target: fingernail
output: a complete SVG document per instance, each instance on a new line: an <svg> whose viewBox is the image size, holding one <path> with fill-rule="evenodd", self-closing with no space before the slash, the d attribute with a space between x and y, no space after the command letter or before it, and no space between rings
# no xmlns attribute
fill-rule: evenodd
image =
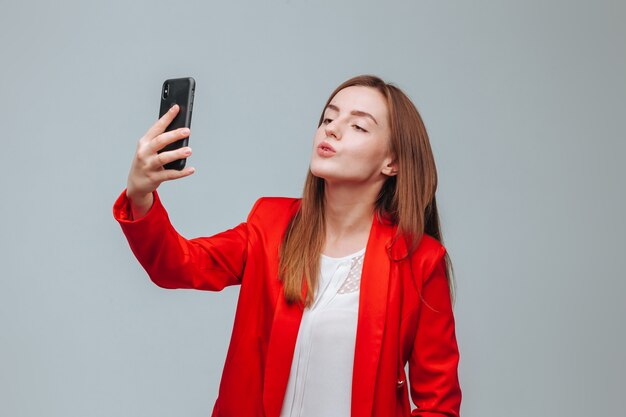
<svg viewBox="0 0 626 417"><path fill-rule="evenodd" d="M187 128L184 129L180 132L184 135L188 135L190 132L191 131Z"/></svg>

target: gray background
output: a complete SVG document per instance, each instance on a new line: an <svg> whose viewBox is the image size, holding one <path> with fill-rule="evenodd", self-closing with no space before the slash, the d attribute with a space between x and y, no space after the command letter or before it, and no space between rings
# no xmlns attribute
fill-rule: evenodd
<svg viewBox="0 0 626 417"><path fill-rule="evenodd" d="M265 195L300 196L310 156L313 133L324 101L336 85L355 74L374 73L402 87L414 101L427 124L440 175L438 194L445 241L458 277L457 332L461 353L462 414L466 417L623 415L625 284L624 120L626 113L626 5L617 1L337 1L129 2L116 0L105 2L3 2L0 16L2 160L0 220L0 416L208 416L213 405L229 340L238 289L229 288L220 293L163 290L153 285L134 258L110 210L123 188L137 140L156 119L160 85L165 78L192 75L198 83L191 141L196 175L159 188L176 229L188 237L214 234L242 222L257 197Z"/></svg>

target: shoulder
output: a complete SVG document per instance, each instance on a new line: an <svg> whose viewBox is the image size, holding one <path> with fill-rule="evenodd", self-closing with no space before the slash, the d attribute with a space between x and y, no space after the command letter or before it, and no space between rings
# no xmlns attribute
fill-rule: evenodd
<svg viewBox="0 0 626 417"><path fill-rule="evenodd" d="M420 251L424 253L437 253L446 250L442 243L434 237L430 235L425 233L423 235L419 245L418 246L417 251Z"/></svg>
<svg viewBox="0 0 626 417"><path fill-rule="evenodd" d="M411 260L414 273L418 271L425 281L431 274L437 265L438 263L445 262L444 257L447 251L443 244L435 238L427 234L424 234L418 246L412 255Z"/></svg>
<svg viewBox="0 0 626 417"><path fill-rule="evenodd" d="M261 220L268 221L277 220L285 218L291 218L299 208L301 198L264 196L257 199L249 213L247 221L250 222Z"/></svg>

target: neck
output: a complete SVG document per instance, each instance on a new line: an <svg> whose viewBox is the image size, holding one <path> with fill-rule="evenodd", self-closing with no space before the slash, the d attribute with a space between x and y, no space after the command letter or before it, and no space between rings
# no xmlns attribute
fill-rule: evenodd
<svg viewBox="0 0 626 417"><path fill-rule="evenodd" d="M350 238L357 235L368 235L373 220L375 203L379 188L369 184L358 185L352 184L334 184L327 181L325 185L325 202L324 207L326 230L326 241L330 243Z"/></svg>

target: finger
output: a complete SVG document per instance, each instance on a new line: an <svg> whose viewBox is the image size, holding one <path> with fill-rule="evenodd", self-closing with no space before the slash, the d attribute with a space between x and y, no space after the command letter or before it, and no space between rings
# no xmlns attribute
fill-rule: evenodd
<svg viewBox="0 0 626 417"><path fill-rule="evenodd" d="M192 153L191 148L187 147L182 148L170 151L167 151L156 154L155 163L159 166L163 166L168 163L181 159L189 157Z"/></svg>
<svg viewBox="0 0 626 417"><path fill-rule="evenodd" d="M190 128L180 128L168 132L162 133L157 136L151 141L149 145L154 153L162 149L169 144L189 136L190 134Z"/></svg>
<svg viewBox="0 0 626 417"><path fill-rule="evenodd" d="M145 135L147 137L151 139L160 134L164 132L167 127L177 115L180 107L176 104L169 109L166 113L149 128Z"/></svg>
<svg viewBox="0 0 626 417"><path fill-rule="evenodd" d="M180 171L173 169L169 169L161 171L158 175L159 177L159 182L174 180L192 175L195 171L195 168L191 167L187 167Z"/></svg>

